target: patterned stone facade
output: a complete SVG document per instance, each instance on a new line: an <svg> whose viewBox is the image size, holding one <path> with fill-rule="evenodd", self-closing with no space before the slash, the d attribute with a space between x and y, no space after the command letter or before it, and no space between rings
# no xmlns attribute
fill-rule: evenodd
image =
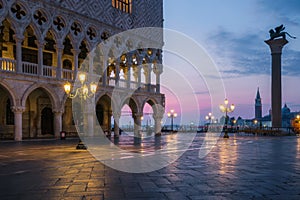
<svg viewBox="0 0 300 200"><path fill-rule="evenodd" d="M72 132L76 131L72 115L71 101L64 92L63 85L68 81L73 83L80 70L92 74L96 73L99 77L98 87L95 100L100 123L102 127L110 132L112 111L111 104L111 96L116 87L121 90L130 91L134 94L128 98L128 104L131 109L135 124L136 135L141 123L139 117L143 115L143 106L148 103L153 106L154 116L156 120L156 133L160 133L160 121L163 115L156 110L154 105L164 105L164 95L160 93L160 76L162 72L162 57L160 48L143 48L146 40L150 40L158 46L162 46L162 38L160 34L150 34L148 38L132 39L116 37L110 48L105 51L96 47L100 43L123 31L140 27L162 27L163 23L162 0L132 0L132 13L126 13L113 7L111 0L38 0L0 0L0 125L0 135L1 139L12 138L19 140L26 138L58 137L61 130ZM85 70L82 66L87 58L89 60ZM129 53L121 54L125 49L131 49ZM119 109L123 107L125 102L120 102ZM115 135L118 136L118 127L115 127Z"/></svg>

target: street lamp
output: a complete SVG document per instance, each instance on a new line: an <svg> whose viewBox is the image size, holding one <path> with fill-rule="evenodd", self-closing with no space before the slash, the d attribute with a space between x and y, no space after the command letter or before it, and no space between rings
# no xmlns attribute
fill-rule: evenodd
<svg viewBox="0 0 300 200"><path fill-rule="evenodd" d="M206 117L205 117L207 121L208 119L210 124L211 122L212 124L214 117L210 111Z"/></svg>
<svg viewBox="0 0 300 200"><path fill-rule="evenodd" d="M96 92L97 88L97 84L93 82L90 83L88 88L88 83L87 85L86 80L87 78L85 73L79 73L78 76L79 80L81 84L81 86L77 88L76 88L75 92L71 92L71 83L68 82L64 84L64 89L69 98L74 98L78 96L80 96L78 97L85 100L88 98L89 98L93 97Z"/></svg>
<svg viewBox="0 0 300 200"><path fill-rule="evenodd" d="M64 90L68 97L73 99L74 98L78 96L81 100L85 100L88 98L94 97L95 94L97 89L97 84L94 82L92 82L88 84L86 80L87 80L87 77L85 73L79 73L78 76L79 82L80 80L80 85L75 85L75 92L71 92L72 88L71 88L72 86L70 82L65 83L64 86ZM76 148L77 149L86 149L86 147L81 140L80 140Z"/></svg>
<svg viewBox="0 0 300 200"><path fill-rule="evenodd" d="M228 116L227 114L234 111L235 107L234 104L231 104L229 107L227 97L224 101L224 105L222 104L221 103L219 107L222 113L223 111L225 114L225 129L224 138L229 138L228 133L228 127L227 129L228 121Z"/></svg>
<svg viewBox="0 0 300 200"><path fill-rule="evenodd" d="M254 126L257 127L258 120L256 118L254 121Z"/></svg>
<svg viewBox="0 0 300 200"><path fill-rule="evenodd" d="M171 117L171 130L173 133L173 119L177 117L177 113L172 109L171 108L170 112L167 113L167 115L170 119Z"/></svg>

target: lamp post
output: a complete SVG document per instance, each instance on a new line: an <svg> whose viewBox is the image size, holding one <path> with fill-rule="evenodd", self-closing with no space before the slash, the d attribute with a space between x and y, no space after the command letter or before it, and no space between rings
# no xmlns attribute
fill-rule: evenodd
<svg viewBox="0 0 300 200"><path fill-rule="evenodd" d="M208 119L209 123L213 123L214 117L210 111L206 117L205 117L207 121Z"/></svg>
<svg viewBox="0 0 300 200"><path fill-rule="evenodd" d="M224 101L224 105L222 104L220 104L220 107L219 105L221 112L225 113L225 129L224 138L229 138L228 131L228 127L227 129L228 123L228 113L233 112L233 111L235 108L234 104L232 104L229 106L228 100L227 97Z"/></svg>
<svg viewBox="0 0 300 200"><path fill-rule="evenodd" d="M257 126L258 120L256 118L254 121L254 127L257 128Z"/></svg>
<svg viewBox="0 0 300 200"><path fill-rule="evenodd" d="M86 74L82 72L78 74L79 82L80 80L80 85L75 85L75 89L76 88L74 92L70 92L72 91L72 86L70 82L65 83L64 86L64 90L68 97L73 99L74 98L79 97L81 101L82 100L86 100L89 98L95 97L93 96L95 95L97 88L97 84L93 82L89 83L87 83L87 78ZM86 149L86 147L81 140L80 140L76 148L77 149ZM91 131L90 129L89 131Z"/></svg>
<svg viewBox="0 0 300 200"><path fill-rule="evenodd" d="M87 85L86 80L87 78L85 73L79 73L78 76L79 80L81 84L80 87L76 88L75 93L71 92L71 83L67 82L64 86L64 89L69 98L74 98L78 96L80 98L85 100L94 96L96 92L97 88L97 84L93 82L90 83L88 88L88 83ZM90 90L89 88L90 86Z"/></svg>
<svg viewBox="0 0 300 200"><path fill-rule="evenodd" d="M171 109L170 112L167 113L167 115L170 119L171 117L171 130L173 133L173 119L177 117L177 113L173 110L175 109Z"/></svg>

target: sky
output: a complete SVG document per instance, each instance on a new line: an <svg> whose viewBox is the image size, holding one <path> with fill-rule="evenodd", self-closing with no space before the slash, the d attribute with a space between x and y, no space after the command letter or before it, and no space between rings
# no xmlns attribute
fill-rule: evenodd
<svg viewBox="0 0 300 200"><path fill-rule="evenodd" d="M263 107L263 115L268 114L271 104L271 61L270 48L263 42L269 38L269 30L282 24L286 27L285 31L298 38L294 39L286 38L290 41L284 48L282 54L282 104L286 103L292 111L300 111L300 90L296 88L299 84L300 68L300 0L236 0L211 0L207 1L199 0L164 0L164 28L175 30L186 35L202 46L214 62L220 72L224 85L226 96L230 103L234 103L236 107L234 111L230 116L239 117L249 119L254 118L254 102L257 89L259 86ZM211 111L210 95L202 77L196 76L192 73L189 75L183 75L188 79L194 81L197 88L192 95L197 95L199 105L190 109L191 114L196 109L200 109L200 119L204 120L205 116ZM187 98L188 94L174 98L175 97L167 93L166 98L166 111L172 108L181 110L178 104L179 99ZM164 57L165 62L177 69L185 69L184 62L174 62L173 57L166 54ZM174 81L175 87L180 85L178 81ZM197 120L190 118L190 121Z"/></svg>

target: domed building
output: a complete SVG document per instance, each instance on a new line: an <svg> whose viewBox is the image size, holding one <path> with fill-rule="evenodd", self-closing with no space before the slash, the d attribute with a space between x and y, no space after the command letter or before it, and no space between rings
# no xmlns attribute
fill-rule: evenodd
<svg viewBox="0 0 300 200"><path fill-rule="evenodd" d="M286 103L285 103L283 108L282 109L282 127L290 127L291 125L292 116L291 113L290 108L288 108Z"/></svg>

